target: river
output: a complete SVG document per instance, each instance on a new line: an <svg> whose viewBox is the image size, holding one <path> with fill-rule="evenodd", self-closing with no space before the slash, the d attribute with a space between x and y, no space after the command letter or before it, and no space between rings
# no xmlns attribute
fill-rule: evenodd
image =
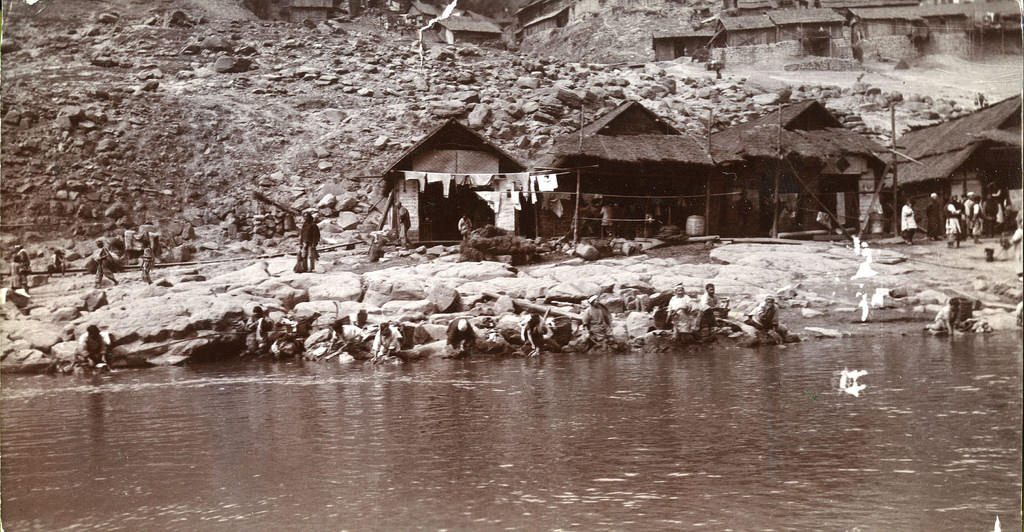
<svg viewBox="0 0 1024 532"><path fill-rule="evenodd" d="M532 529L629 530L684 529L735 530L991 530L998 515L1004 530L1020 529L1022 388L1021 335L1011 333L946 340L914 334L826 341L755 350L700 347L684 352L429 361L401 366L241 362L120 372L97 378L3 376L2 406L2 519L6 530L100 529L105 530L343 530ZM866 369L859 398L837 390L840 369Z"/></svg>

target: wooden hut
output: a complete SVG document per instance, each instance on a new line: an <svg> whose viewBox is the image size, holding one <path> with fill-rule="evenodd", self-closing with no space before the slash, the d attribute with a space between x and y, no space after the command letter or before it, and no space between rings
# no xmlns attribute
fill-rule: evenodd
<svg viewBox="0 0 1024 532"><path fill-rule="evenodd" d="M434 5L418 0L414 0L407 12L407 18L418 27L422 27L430 21L440 15L440 9Z"/></svg>
<svg viewBox="0 0 1024 532"><path fill-rule="evenodd" d="M835 48L833 42L843 38L843 26L846 19L831 9L814 8L808 9L777 10L769 12L768 16L776 26L776 42L789 41L799 41L804 54L810 55L831 57Z"/></svg>
<svg viewBox="0 0 1024 532"><path fill-rule="evenodd" d="M719 47L731 47L770 44L776 42L776 34L775 25L767 15L725 16L721 17L717 23L715 35L712 40L712 46Z"/></svg>
<svg viewBox="0 0 1024 532"><path fill-rule="evenodd" d="M959 118L906 133L897 140L897 148L917 162L901 160L898 165L898 186L904 195L915 197L936 193L945 196L952 194L962 195L967 193L988 194L998 190L1010 191L1019 201L1021 186L1021 97L1018 95Z"/></svg>
<svg viewBox="0 0 1024 532"><path fill-rule="evenodd" d="M333 9L333 0L289 0L288 9L288 17L291 22L300 22L304 20L320 21L328 19Z"/></svg>
<svg viewBox="0 0 1024 532"><path fill-rule="evenodd" d="M534 172L556 171L557 188L539 195L538 231L541 236L561 236L571 232L577 204L580 209L580 236L596 236L600 231L601 208L605 206L614 210L615 232L622 237L641 236L654 230L661 224L683 226L689 216L704 216L708 208L706 190L716 191L717 183L711 181L713 170L712 161L702 144L678 130L662 118L635 101L627 101L573 133L555 139L552 148L540 158Z"/></svg>
<svg viewBox="0 0 1024 532"><path fill-rule="evenodd" d="M516 17L518 25L517 36L522 39L545 30L567 26L569 19L569 12L572 4L572 0L536 0L526 4L516 11Z"/></svg>
<svg viewBox="0 0 1024 532"><path fill-rule="evenodd" d="M755 236L781 232L819 230L838 225L855 231L873 199L872 194L885 166L879 155L886 151L882 146L847 129L816 100L782 107L761 117L711 135L711 153L721 172L730 179L723 184L725 189L736 194L730 197L730 206L722 210L721 233L725 236ZM778 197L779 220L776 224L773 208Z"/></svg>
<svg viewBox="0 0 1024 532"><path fill-rule="evenodd" d="M666 61L681 57L693 57L695 52L700 48L709 46L710 40L714 35L714 31L711 27L702 29L691 29L669 32L655 33L652 38L652 42L656 61Z"/></svg>
<svg viewBox="0 0 1024 532"><path fill-rule="evenodd" d="M452 241L461 239L457 224L462 215L468 215L476 226L491 224L515 232L519 217L513 198L515 180L526 174L524 165L500 148L464 125L452 119L437 127L398 157L382 174L386 183L385 192L390 195L389 206L399 201L408 209L411 218L410 239L417 241Z"/></svg>
<svg viewBox="0 0 1024 532"><path fill-rule="evenodd" d="M435 23L438 35L443 41L449 44L464 43L482 43L498 41L502 40L502 29L495 23L477 16L468 14L461 16L455 16L440 20Z"/></svg>

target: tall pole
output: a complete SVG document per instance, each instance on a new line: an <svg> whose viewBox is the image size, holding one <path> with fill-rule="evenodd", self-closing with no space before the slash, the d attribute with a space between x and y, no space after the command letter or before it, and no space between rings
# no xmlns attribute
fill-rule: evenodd
<svg viewBox="0 0 1024 532"><path fill-rule="evenodd" d="M778 122L777 127L777 158L773 165L774 169L774 183L772 207L773 211L771 234L771 238L778 238L779 213L780 197L779 191L780 185L780 178L779 169L782 157L781 138L782 125L781 112L782 105L779 103L777 115Z"/></svg>
<svg viewBox="0 0 1024 532"><path fill-rule="evenodd" d="M710 208L711 210L710 172L706 173L705 188L705 222L706 234L710 234ZM714 111L712 108L709 112L709 117L707 127L707 151L710 158L711 148L711 132L713 121L713 115Z"/></svg>
<svg viewBox="0 0 1024 532"><path fill-rule="evenodd" d="M579 219L580 207L581 185L581 178L580 169L576 168L576 190L575 205L573 227L573 237L574 243L579 243ZM579 155L582 160L583 128L583 105L581 101L579 112L579 128L578 151ZM577 165L580 165L578 160Z"/></svg>
<svg viewBox="0 0 1024 532"><path fill-rule="evenodd" d="M898 169L895 140L896 136L895 117L895 102L893 102L890 109L891 127L891 139L892 163L891 161L893 175L892 190L892 205L893 219L892 224L894 236L899 234L899 228L900 208L898 198Z"/></svg>

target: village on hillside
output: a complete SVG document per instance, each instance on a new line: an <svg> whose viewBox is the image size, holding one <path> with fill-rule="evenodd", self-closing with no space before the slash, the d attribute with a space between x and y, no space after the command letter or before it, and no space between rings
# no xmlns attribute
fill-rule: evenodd
<svg viewBox="0 0 1024 532"><path fill-rule="evenodd" d="M991 530L1020 527L1024 269L1023 6L1015 0L11 0L3 2L0 83L0 414L3 524L9 530L423 530Z"/></svg>
<svg viewBox="0 0 1024 532"><path fill-rule="evenodd" d="M878 53L899 61L941 52L976 62L988 54L1020 54L1020 19L1011 19L1005 2L919 6L835 2L824 6L731 3L714 15L701 9L674 34L651 36L657 62L610 67L521 59L499 81L513 92L504 104L494 91L472 89L485 71L424 68L424 62L450 65L556 32L581 20L614 14L595 2L534 1L500 21L449 5L420 2L352 3L297 1L263 3L255 14L313 30L310 41L342 42L360 20L415 45L387 59L363 40L348 41L361 80L402 76L395 87L350 83L308 64L296 69L271 68L253 93L273 95L272 84L310 82L321 92L340 88L347 98L397 98L400 91L428 95L426 113L397 115L408 140L377 136L375 154L349 148L350 162L378 169L365 175L341 174L325 185L295 189L301 180L278 171L225 188L219 199L188 185L188 215L165 218L152 193L174 202L181 188L144 175L127 189L95 180L38 182L22 177L23 169L40 168L38 134L47 124L22 101L25 93L5 91L5 223L8 316L22 316L4 347L5 371L48 369L75 349L72 339L114 295L101 287L112 269L171 271L183 266L188 274L156 279L164 288L207 282L204 266L222 272L228 265L298 254L297 273L359 266L361 270L441 258L504 263L496 272L576 256L586 260L661 252L682 245L838 243L879 242L930 243L939 239L958 249L964 237L989 239L987 260L1019 253L1021 198L1021 96L988 101L980 92L969 105L867 86L795 86L738 87L731 77L732 63L789 56L798 65L831 70L839 60L842 70ZM446 312L495 312L476 303L504 295L498 289L457 282L433 289L421 278L404 291L346 274L341 300L361 304L374 321L439 319ZM115 123L94 105L62 107L54 122L64 139L46 173L134 163L115 138L140 122ZM145 336L116 324L126 364L177 364L215 349L237 349L237 339L189 339L211 322L205 318L170 335ZM211 35L179 52L186 57L217 57L212 66L177 75L194 86L228 76L225 90L246 89L256 50ZM516 288L517 311L546 308L573 317L579 309L535 306L611 297L614 314L651 310L637 301L636 287L542 283L549 296ZM324 325L337 291L321 293L306 278L238 294L278 301L271 306ZM35 298L26 291L55 282L52 271L97 273L96 291ZM136 31L157 25L186 36L205 23L178 10L147 19ZM162 69L144 64L135 96L140 103L162 92ZM1013 306L1020 293L1004 273L990 288L990 304ZM232 166L195 175L219 183L257 168L235 158L219 157ZM300 161L324 177L335 173L331 149L318 147ZM88 67L101 73L123 69L125 59L100 52ZM841 98L883 120L880 128L832 105ZM37 247L44 226L81 237ZM315 262L310 230L324 252L342 250L339 263ZM100 13L88 34L119 24L120 14ZM237 312L218 303L214 329L222 330ZM759 294L734 295L734 310L757 304ZM649 331L640 324L633 333L622 330L620 342L640 341ZM327 108L323 118L347 125L346 110ZM639 291L670 294L672 287L652 280ZM97 238L114 257L97 259L89 238ZM660 9L661 2L625 3L620 9ZM82 167L73 154L92 150L100 156ZM280 43L282 55L307 44L291 38ZM177 346L173 358L150 355L169 342ZM53 334L24 334L43 325ZM115 287L120 297L133 297L131 289ZM263 23L264 31L289 27ZM908 117L922 124L905 130ZM896 129L897 108L904 127Z"/></svg>

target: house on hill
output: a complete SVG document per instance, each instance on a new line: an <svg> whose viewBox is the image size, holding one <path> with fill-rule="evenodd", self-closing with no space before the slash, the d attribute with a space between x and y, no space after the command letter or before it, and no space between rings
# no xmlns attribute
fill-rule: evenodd
<svg viewBox="0 0 1024 532"><path fill-rule="evenodd" d="M512 231L516 230L520 215L512 196L517 181L528 175L524 165L500 148L459 122L451 119L431 131L397 158L382 174L386 184L385 193L390 195L389 206L400 200L410 213L410 240L423 242L459 240L458 221L464 214L470 217L475 227L490 224ZM398 226L392 208L392 227Z"/></svg>
<svg viewBox="0 0 1024 532"><path fill-rule="evenodd" d="M665 223L683 227L690 216L705 216L709 208L705 191L719 189L711 159L701 143L680 131L659 116L635 101L627 101L584 126L581 130L555 139L552 146L538 161L535 172L563 168L579 169L558 173L556 189L542 193L539 198L538 231L541 236L560 236L572 232L577 202L576 191L579 190L580 236L597 236L601 230L601 208L607 206L614 215L615 232L621 236L641 236ZM717 195L710 206L712 210L720 206Z"/></svg>
<svg viewBox="0 0 1024 532"><path fill-rule="evenodd" d="M886 166L880 157L886 150L875 142L847 129L816 100L783 106L777 111L711 135L711 154L723 176L730 177L723 184L726 191L734 193L729 199L730 205L722 210L722 236L758 236L786 232L824 229L838 225L856 231L860 220L866 217L874 199L873 192ZM778 207L774 209L777 194Z"/></svg>
<svg viewBox="0 0 1024 532"><path fill-rule="evenodd" d="M712 41L712 46L721 47L733 47L759 45L775 43L777 34L775 24L768 16L761 14L757 15L725 16L719 18L716 27L715 36Z"/></svg>
<svg viewBox="0 0 1024 532"><path fill-rule="evenodd" d="M812 8L804 9L776 10L768 12L768 16L775 25L776 31L775 42L794 41L799 43L801 54L830 57L844 56L849 57L849 43L844 39L843 28L846 19L831 9Z"/></svg>
<svg viewBox="0 0 1024 532"><path fill-rule="evenodd" d="M288 8L287 6L288 19L293 22L300 22L304 20L320 21L328 19L334 9L333 0L288 0Z"/></svg>
<svg viewBox="0 0 1024 532"><path fill-rule="evenodd" d="M693 57L695 52L702 47L707 47L715 33L711 27L700 29L688 29L676 31L655 33L652 38L652 42L655 55L655 61L668 61L680 57Z"/></svg>
<svg viewBox="0 0 1024 532"><path fill-rule="evenodd" d="M408 19L418 27L422 27L430 21L440 15L441 11L439 8L431 4L418 0L414 0L406 14Z"/></svg>
<svg viewBox="0 0 1024 532"><path fill-rule="evenodd" d="M517 35L521 40L542 31L565 26L569 23L569 11L573 0L535 0L519 8L515 14L518 26Z"/></svg>
<svg viewBox="0 0 1024 532"><path fill-rule="evenodd" d="M902 160L898 162L898 184L904 196L917 197L937 193L944 197L951 194L962 195L967 193L988 194L997 191L1008 191L1015 204L1020 205L1021 195L1021 97L1018 95L952 120L906 133L898 139L896 148L917 162Z"/></svg>
<svg viewBox="0 0 1024 532"><path fill-rule="evenodd" d="M478 15L468 13L461 16L454 16L437 21L435 25L439 38L448 44L465 43L482 43L500 41L502 37L502 29L496 24Z"/></svg>

